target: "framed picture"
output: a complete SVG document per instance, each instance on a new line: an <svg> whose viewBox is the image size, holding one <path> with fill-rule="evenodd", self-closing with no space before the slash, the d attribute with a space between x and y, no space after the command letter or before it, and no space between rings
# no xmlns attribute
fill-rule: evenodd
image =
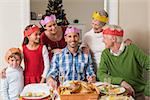
<svg viewBox="0 0 150 100"><path fill-rule="evenodd" d="M35 12L31 12L31 20L36 20L37 18L37 16Z"/></svg>

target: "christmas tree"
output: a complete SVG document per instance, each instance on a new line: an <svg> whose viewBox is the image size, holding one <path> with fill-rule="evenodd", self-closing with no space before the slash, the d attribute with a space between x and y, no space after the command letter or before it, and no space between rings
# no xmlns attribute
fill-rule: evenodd
<svg viewBox="0 0 150 100"><path fill-rule="evenodd" d="M63 7L62 0L48 0L48 2L49 2L47 7L48 9L46 11L46 15L49 15L54 14L56 16L57 20L57 24L60 26L64 26L69 25L69 23L66 17L66 14L64 13L64 9L61 8Z"/></svg>

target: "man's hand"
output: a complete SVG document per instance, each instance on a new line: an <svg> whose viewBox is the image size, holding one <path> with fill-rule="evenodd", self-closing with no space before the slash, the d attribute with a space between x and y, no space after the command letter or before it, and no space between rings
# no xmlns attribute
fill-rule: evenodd
<svg viewBox="0 0 150 100"><path fill-rule="evenodd" d="M125 45L131 45L132 41L133 40L127 39L124 41Z"/></svg>
<svg viewBox="0 0 150 100"><path fill-rule="evenodd" d="M6 78L6 69L8 68L3 68L5 69L0 69L0 78Z"/></svg>
<svg viewBox="0 0 150 100"><path fill-rule="evenodd" d="M130 92L128 93L132 95L135 96L135 92L131 85L126 82L127 81L122 81L121 84L121 86L128 90Z"/></svg>
<svg viewBox="0 0 150 100"><path fill-rule="evenodd" d="M61 53L62 51L62 49L54 49L53 48L52 53Z"/></svg>
<svg viewBox="0 0 150 100"><path fill-rule="evenodd" d="M87 79L89 83L93 83L96 82L96 77L94 76L88 76Z"/></svg>
<svg viewBox="0 0 150 100"><path fill-rule="evenodd" d="M89 54L90 51L88 47L82 47L82 51L86 54Z"/></svg>
<svg viewBox="0 0 150 100"><path fill-rule="evenodd" d="M47 84L51 86L52 88L56 89L57 87L57 82L51 77L49 77L47 81Z"/></svg>
<svg viewBox="0 0 150 100"><path fill-rule="evenodd" d="M46 79L45 79L43 76L40 82L40 83L44 83Z"/></svg>

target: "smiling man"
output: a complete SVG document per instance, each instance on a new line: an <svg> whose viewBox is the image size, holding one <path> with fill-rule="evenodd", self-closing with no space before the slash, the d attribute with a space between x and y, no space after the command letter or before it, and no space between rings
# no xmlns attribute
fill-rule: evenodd
<svg viewBox="0 0 150 100"><path fill-rule="evenodd" d="M52 59L51 66L49 72L47 76L48 76L48 83L52 86L54 86L55 83L60 81L60 76L62 76L64 77L64 81L77 80L87 81L86 80L89 82L95 82L95 76L93 68L91 56L90 54L85 54L81 49L80 51L79 44L79 29L78 29L74 27L69 27L66 29L65 36L65 40L67 44L67 45L64 49L63 48L61 53L59 53L55 54Z"/></svg>

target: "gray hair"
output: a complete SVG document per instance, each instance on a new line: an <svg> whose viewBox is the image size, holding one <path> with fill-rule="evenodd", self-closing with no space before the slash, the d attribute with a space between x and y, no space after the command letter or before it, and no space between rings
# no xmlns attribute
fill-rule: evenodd
<svg viewBox="0 0 150 100"><path fill-rule="evenodd" d="M117 41L116 42L118 43L122 43L123 39L123 37L119 36L115 36ZM107 38L112 39L113 36L111 35L105 35Z"/></svg>
<svg viewBox="0 0 150 100"><path fill-rule="evenodd" d="M108 13L103 9L99 9L99 11L98 11L100 15L108 17ZM101 22L99 23L103 26L107 25L105 24L107 23Z"/></svg>
<svg viewBox="0 0 150 100"><path fill-rule="evenodd" d="M117 39L117 43L122 43L123 41L123 37L119 36L116 36Z"/></svg>
<svg viewBox="0 0 150 100"><path fill-rule="evenodd" d="M99 12L100 15L108 17L108 13L103 9L98 10L100 11L96 11Z"/></svg>

